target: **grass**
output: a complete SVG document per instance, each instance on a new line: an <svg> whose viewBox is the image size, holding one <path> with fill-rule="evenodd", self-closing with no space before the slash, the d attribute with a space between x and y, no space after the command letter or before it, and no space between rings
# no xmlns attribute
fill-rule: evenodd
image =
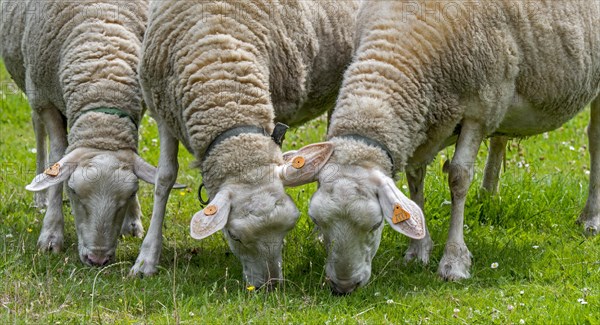
<svg viewBox="0 0 600 325"><path fill-rule="evenodd" d="M148 278L128 278L127 274L139 251L142 239L124 238L119 244L116 263L103 269L86 267L79 262L73 218L66 203L65 250L59 254L40 253L35 249L43 215L32 207L33 195L23 190L33 177L35 168L34 139L27 99L16 90L4 68L0 64L0 202L0 323L279 323L412 323L469 323L530 324L567 323L600 324L600 238L586 238L575 222L587 198L589 158L584 128L589 118L589 109L555 132L511 143L507 155L506 172L502 174L500 195L491 198L479 191L486 147L482 146L477 165L477 171L466 209L466 242L474 256L471 279L455 283L444 282L435 274L447 232L450 208L446 177L441 170L445 157L451 157L452 149L445 149L429 168L426 180L426 216L435 244L430 265L404 264L402 259L409 240L386 226L380 248L373 264L373 277L367 286L346 297L334 297L324 283L325 250L314 237L312 224L307 215L308 201L316 188L314 184L288 190L303 213L295 229L288 234L284 254L285 283L274 292L249 292L242 281L241 265L231 253L220 232L200 242L189 238L189 219L200 207L195 194L200 178L198 171L189 167L192 157L181 149L179 182L191 186L186 190L174 190L169 201L159 275ZM289 132L283 149L291 149L324 139L325 121L321 118ZM141 127L140 154L153 164L157 164L159 148L155 123L146 116ZM140 193L145 228L149 226L152 186L143 184Z"/></svg>

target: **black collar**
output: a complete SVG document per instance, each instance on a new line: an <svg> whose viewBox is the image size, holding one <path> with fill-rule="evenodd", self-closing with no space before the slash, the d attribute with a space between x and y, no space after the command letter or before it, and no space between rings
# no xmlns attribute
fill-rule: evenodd
<svg viewBox="0 0 600 325"><path fill-rule="evenodd" d="M216 146L225 140L229 138L243 134L261 134L270 137L281 148L287 130L289 127L282 123L276 123L273 133L269 135L265 129L260 127L250 125L240 126L229 129L222 133L217 136L209 145L203 155L205 159Z"/></svg>
<svg viewBox="0 0 600 325"><path fill-rule="evenodd" d="M357 134L345 134L347 135L336 136L336 138L349 139L355 140L367 144L367 145L379 148L385 152L390 160L392 165L392 170L394 167L394 160L390 150L389 149L386 145L374 139L364 136Z"/></svg>

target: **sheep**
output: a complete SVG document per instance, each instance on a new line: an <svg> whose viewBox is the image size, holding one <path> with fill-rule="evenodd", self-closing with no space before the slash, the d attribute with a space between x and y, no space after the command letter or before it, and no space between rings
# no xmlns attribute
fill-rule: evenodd
<svg viewBox="0 0 600 325"><path fill-rule="evenodd" d="M141 237L143 233L140 207L137 198L138 178L152 184L157 170L137 155L138 128L141 118L141 91L137 77L137 68L148 9L147 1L118 2L110 1L38 1L2 2L3 18L0 26L1 44L0 53L13 80L27 96L31 109L37 149L36 177L25 189L36 192L35 202L38 207L48 204L37 245L43 250L57 252L63 248L64 219L62 208L63 182L65 183L75 221L80 259L84 264L102 267L113 260L120 233ZM46 170L46 136L50 143L49 161L52 166ZM47 199L42 193L47 190Z"/></svg>
<svg viewBox="0 0 600 325"><path fill-rule="evenodd" d="M333 149L330 144L317 144L287 154L285 161L279 147L269 135L273 132L275 121L294 126L333 107L345 68L350 62L353 49L353 25L359 1L342 1L318 2L296 0L283 2L273 2L264 0L203 2L199 1L180 2L172 0L153 3L143 47L143 54L139 70L144 99L157 122L160 140L160 156L151 223L131 275L155 273L161 250L162 228L168 189L174 181L178 170L177 154L179 141L195 156L202 174L202 180L211 200L210 205L193 216L190 227L192 238L202 239L222 229L232 251L242 262L244 280L256 287L274 285L281 277L281 251L285 234L295 225L299 212L291 199L284 191L284 186L294 186L313 181L317 170L322 167Z"/></svg>
<svg viewBox="0 0 600 325"><path fill-rule="evenodd" d="M328 136L335 149L324 170L335 168L337 172L318 175L319 187L311 199L309 214L321 229L328 246L327 275L334 290L340 293L350 293L370 278L371 262L380 241L382 215L396 229L407 222L404 210L409 212L407 229L413 238L405 257L427 262L432 244L420 210L414 215L415 205L423 209L422 180L426 166L443 147L456 141L456 151L448 167L452 206L449 235L438 271L442 279L451 280L470 278L471 255L463 239L464 204L473 174L473 166L480 143L487 136L523 137L555 129L573 117L591 101L591 120L588 128L591 165L589 196L580 219L588 233L596 234L600 228L600 49L600 4L585 2L535 1L459 2L443 1L364 1L357 17L356 50L353 61L347 70L333 114ZM415 202L408 202L396 187L399 217L393 222L389 191L382 184L394 185L390 176L401 170L407 171L410 192Z"/></svg>

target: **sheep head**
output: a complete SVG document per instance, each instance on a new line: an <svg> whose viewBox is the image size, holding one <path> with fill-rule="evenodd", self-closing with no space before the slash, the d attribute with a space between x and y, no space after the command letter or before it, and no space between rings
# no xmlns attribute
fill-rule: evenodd
<svg viewBox="0 0 600 325"><path fill-rule="evenodd" d="M309 215L322 233L328 254L326 266L326 274L333 291L338 294L348 294L369 280L371 273L371 264L380 243L384 220L395 230L411 238L419 239L425 237L425 222L423 214L418 205L406 197L396 186L393 180L376 167L347 164L339 164L337 159L332 158L321 171L318 176L319 188L312 197L309 209Z"/></svg>
<svg viewBox="0 0 600 325"><path fill-rule="evenodd" d="M245 280L254 287L270 286L282 279L282 250L284 237L296 224L299 212L291 198L284 190L284 186L297 186L314 181L318 170L323 166L331 154L333 147L329 143L307 146L301 150L284 154L284 163L277 166L267 166L270 172L258 173L264 176L250 183L238 182L227 182L221 186L207 207L195 214L191 221L191 236L196 239L203 239L222 229L232 251L241 260Z"/></svg>
<svg viewBox="0 0 600 325"><path fill-rule="evenodd" d="M109 263L114 257L125 215L132 204L136 204L136 195L138 188L138 178L150 183L154 183L156 169L131 150L108 151L85 148L77 148L68 154L43 173L36 176L26 189L30 191L40 191L66 182L68 195L70 199L78 238L78 248L81 261L89 266L102 266Z"/></svg>

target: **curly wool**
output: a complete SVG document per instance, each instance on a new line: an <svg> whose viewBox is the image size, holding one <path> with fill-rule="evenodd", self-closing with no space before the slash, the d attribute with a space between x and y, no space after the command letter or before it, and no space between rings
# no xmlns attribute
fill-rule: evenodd
<svg viewBox="0 0 600 325"><path fill-rule="evenodd" d="M107 150L137 147L137 131L132 123L127 124L105 115L87 113L81 116L75 124L71 125L81 111L101 107L117 107L131 116L136 121L141 121L141 93L137 75L141 44L147 18L148 2L143 0L128 2L100 1L78 1L74 2L29 0L18 2L14 1L3 3L4 17L0 25L1 47L0 52L11 75L17 84L27 96L33 110L58 109L67 119L67 123L71 127L69 137L69 151L81 145L92 148Z"/></svg>
<svg viewBox="0 0 600 325"><path fill-rule="evenodd" d="M345 76L328 134L329 138L350 133L359 133L383 143L390 149L396 163L395 171L403 170L407 165L416 166L430 162L465 118L483 125L486 135L505 134L518 137L532 135L557 128L576 114L600 93L600 4L581 1L535 1L525 2L504 0L493 2L420 1L410 4L400 1L363 1L357 20L357 53Z"/></svg>
<svg viewBox="0 0 600 325"><path fill-rule="evenodd" d="M283 3L262 0L242 1L218 1L208 2L171 0L153 3L144 45L140 74L145 99L153 115L171 131L199 161L203 161L205 149L221 133L236 126L251 125L264 128L268 132L272 132L275 121L295 125L315 117L333 106L341 82L343 71L350 61L353 47L353 26L358 1L335 1L326 3L296 0ZM247 142L248 149L236 146L237 140L223 142L214 152L219 153L231 150L231 155L213 155L201 165L204 179L214 177L223 180L230 159L237 160L253 157L252 166L277 161L274 157L281 154L275 146L269 146L267 158L259 157L261 141ZM207 181L218 185L217 179Z"/></svg>
<svg viewBox="0 0 600 325"><path fill-rule="evenodd" d="M138 139L137 129L129 118L121 118L117 116L94 112L90 112L85 114L75 121L73 128L78 131L68 133L68 140L69 146L66 152L69 152L76 148L82 147L113 151L124 150L131 150L137 153Z"/></svg>

